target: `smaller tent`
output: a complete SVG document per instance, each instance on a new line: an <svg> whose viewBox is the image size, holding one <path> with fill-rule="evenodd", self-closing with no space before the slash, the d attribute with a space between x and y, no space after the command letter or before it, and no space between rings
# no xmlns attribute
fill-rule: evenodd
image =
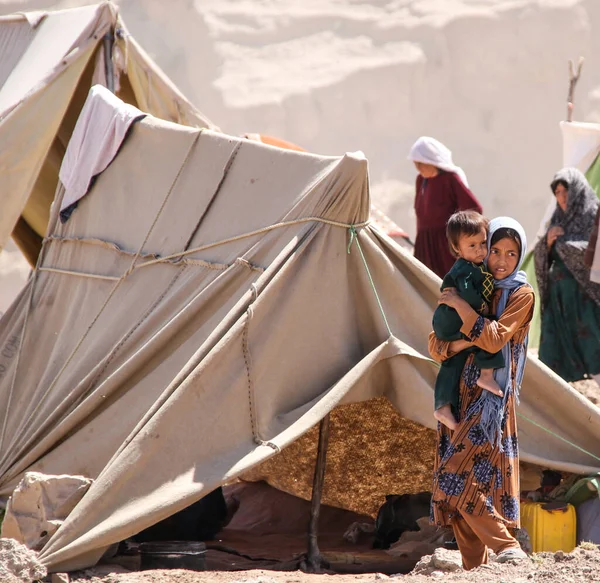
<svg viewBox="0 0 600 583"><path fill-rule="evenodd" d="M31 265L35 264L47 227L50 208L58 182L58 171L68 142L91 85L97 83L113 88L121 99L159 118L189 126L205 128L216 127L189 102L132 37L111 2L60 11L24 13L0 17L0 175L0 193L3 205L0 220L0 249L12 234Z"/></svg>

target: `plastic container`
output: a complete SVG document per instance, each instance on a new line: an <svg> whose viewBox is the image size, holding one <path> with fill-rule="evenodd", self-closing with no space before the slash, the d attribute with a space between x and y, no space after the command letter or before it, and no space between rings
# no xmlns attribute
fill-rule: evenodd
<svg viewBox="0 0 600 583"><path fill-rule="evenodd" d="M158 569L184 569L198 571L206 570L206 546L203 542L189 541L161 541L159 542L147 542L139 544L139 549L141 560L141 570Z"/></svg>
<svg viewBox="0 0 600 583"><path fill-rule="evenodd" d="M520 514L521 518L521 526L526 529L530 536L533 552L553 552L561 550L565 552L571 552L576 546L576 514L575 507L570 504L565 504L563 509L547 510L543 509L544 502L522 502Z"/></svg>

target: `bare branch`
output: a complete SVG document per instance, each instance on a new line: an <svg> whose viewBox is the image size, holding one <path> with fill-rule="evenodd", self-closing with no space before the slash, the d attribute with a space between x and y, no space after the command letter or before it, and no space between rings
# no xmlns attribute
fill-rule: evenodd
<svg viewBox="0 0 600 583"><path fill-rule="evenodd" d="M569 59L569 87L567 99L567 121L572 122L572 117L574 105L574 93L575 87L579 79L581 72L584 58L580 56L578 64L576 69L575 69L573 61Z"/></svg>

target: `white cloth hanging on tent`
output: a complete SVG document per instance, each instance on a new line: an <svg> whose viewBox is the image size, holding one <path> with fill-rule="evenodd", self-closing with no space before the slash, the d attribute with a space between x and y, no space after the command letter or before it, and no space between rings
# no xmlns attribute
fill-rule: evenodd
<svg viewBox="0 0 600 583"><path fill-rule="evenodd" d="M572 122L561 121L560 126L563 138L563 166L575 167L585 173L590 167L600 152L600 124L594 123Z"/></svg>
<svg viewBox="0 0 600 583"><path fill-rule="evenodd" d="M79 200L87 193L93 177L104 171L115 157L132 123L141 119L146 115L134 106L124 103L103 86L95 85L90 89L89 96L82 110L67 148L58 176L66 189L61 205L61 212ZM94 140L85 139L90 135L99 136Z"/></svg>

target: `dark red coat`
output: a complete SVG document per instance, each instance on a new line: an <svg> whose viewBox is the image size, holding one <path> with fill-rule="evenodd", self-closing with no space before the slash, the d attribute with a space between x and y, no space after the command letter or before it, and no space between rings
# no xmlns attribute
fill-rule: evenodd
<svg viewBox="0 0 600 583"><path fill-rule="evenodd" d="M483 209L472 193L455 173L441 171L436 177L424 180L419 173L416 183L415 210L417 222L417 232L414 251L414 256L442 278L451 268L456 259L450 252L445 232L447 220L455 212L461 210L475 210L481 213Z"/></svg>

